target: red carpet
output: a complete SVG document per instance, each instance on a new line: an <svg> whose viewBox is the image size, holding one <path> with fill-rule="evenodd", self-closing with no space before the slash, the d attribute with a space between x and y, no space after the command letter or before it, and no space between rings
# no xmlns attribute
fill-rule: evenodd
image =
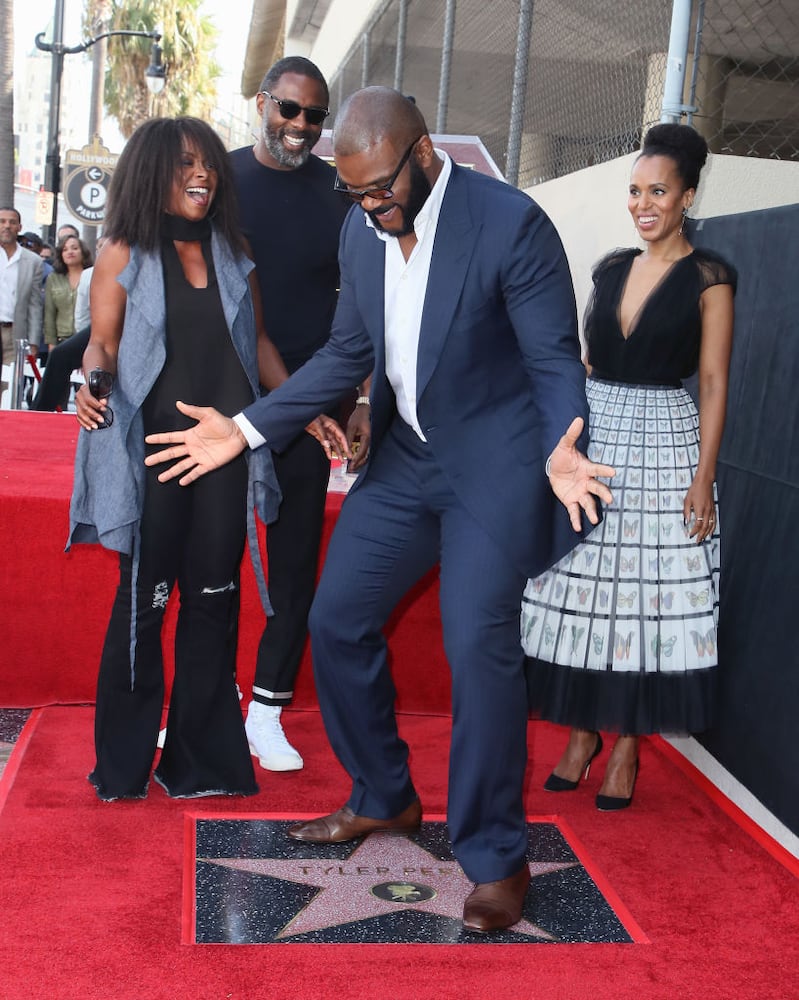
<svg viewBox="0 0 799 1000"><path fill-rule="evenodd" d="M316 712L286 712L287 731L306 757L305 771L284 775L260 773L262 793L247 800L170 801L157 786L143 802L110 804L98 802L84 777L92 765L91 708L60 707L37 711L2 781L10 786L0 818L0 997L4 1000L223 1000L363 998L535 998L539 1000L700 1000L787 1000L799 994L799 914L797 880L726 815L659 750L659 741L642 745L640 783L632 809L619 814L598 814L592 806L607 753L600 758L590 781L574 794L551 796L540 787L559 750L563 735L543 724L530 726L531 768L527 810L531 814L560 813L651 943L622 945L440 946L342 945L193 946L180 945L185 812L287 814L335 809L348 793L346 779L331 756ZM403 715L400 725L412 748L412 768L427 814L444 812L448 719Z"/></svg>
<svg viewBox="0 0 799 1000"><path fill-rule="evenodd" d="M650 943L646 944L497 946L277 945L261 946L181 945L185 814L189 812L289 815L329 811L341 805L348 791L346 778L332 757L316 711L286 712L286 728L307 761L303 772L279 775L258 771L263 791L252 799L175 802L155 785L144 803L99 803L85 778L92 765L92 709L60 707L36 712L0 782L0 1000L231 1000L413 997L561 1000L699 1000L792 1000L799 995L799 898L796 879L709 798L654 740L642 747L641 776L633 808L621 814L600 814L592 807L607 751L587 784L574 794L548 796L540 787L561 748L562 734L540 723L530 728L532 760L527 807L531 816L559 812ZM0 704L5 706L92 701L99 651L115 584L115 558L94 546L63 554L77 425L69 416L2 412L0 419L0 601L3 639ZM401 716L401 726L411 745L414 775L428 816L445 812L448 718L448 674L441 649L435 581L426 581L409 599L392 635L400 708L426 714ZM239 680L247 689L262 621L250 566L244 565ZM297 707L315 705L308 662L302 670ZM330 498L327 532L335 522L338 497Z"/></svg>

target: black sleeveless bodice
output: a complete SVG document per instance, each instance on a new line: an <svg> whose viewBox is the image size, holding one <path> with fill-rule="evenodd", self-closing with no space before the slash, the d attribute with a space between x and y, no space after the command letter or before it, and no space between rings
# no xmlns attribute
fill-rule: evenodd
<svg viewBox="0 0 799 1000"><path fill-rule="evenodd" d="M646 385L660 384L678 386L698 369L702 323L700 299L706 288L718 284L731 284L735 290L737 276L734 268L719 256L704 249L696 248L688 255L676 261L646 298L633 322L627 339L622 334L619 314L620 304L634 259L642 252L638 249L614 250L597 264L593 273L594 291L587 313L585 327L589 361L595 377L607 380Z"/></svg>

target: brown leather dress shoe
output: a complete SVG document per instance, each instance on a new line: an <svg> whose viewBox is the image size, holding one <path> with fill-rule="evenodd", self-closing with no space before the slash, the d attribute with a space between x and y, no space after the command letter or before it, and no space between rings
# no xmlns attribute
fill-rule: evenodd
<svg viewBox="0 0 799 1000"><path fill-rule="evenodd" d="M413 833L420 829L422 813L420 801L417 799L402 812L393 818L379 819L356 815L350 808L346 806L329 815L295 825L288 829L288 836L299 841L317 843L336 843L346 841L376 832L385 832L398 834Z"/></svg>
<svg viewBox="0 0 799 1000"><path fill-rule="evenodd" d="M531 879L529 867L526 863L517 873L505 879L482 884L477 884L465 901L463 915L463 924L466 930L488 933L509 928L521 919L525 895Z"/></svg>

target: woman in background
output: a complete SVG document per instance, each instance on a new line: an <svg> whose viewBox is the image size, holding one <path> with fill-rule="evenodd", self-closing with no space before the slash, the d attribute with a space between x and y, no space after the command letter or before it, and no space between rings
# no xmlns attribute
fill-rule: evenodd
<svg viewBox="0 0 799 1000"><path fill-rule="evenodd" d="M527 654L531 710L546 719L572 727L567 748L544 786L549 791L573 791L602 749L601 729L618 732L596 800L597 809L614 810L630 806L638 770L639 734L702 731L710 725L714 700L719 569L719 532L714 481L725 416L733 324L734 269L716 254L693 248L684 234L684 218L693 201L707 150L705 140L689 126L662 124L650 129L632 169L627 206L646 249L616 250L600 261L593 272L594 290L586 320L591 430L590 459L614 466L613 499L601 524L559 564L527 585L522 610L522 641ZM681 383L699 369L699 411Z"/></svg>
<svg viewBox="0 0 799 1000"><path fill-rule="evenodd" d="M50 350L39 387L31 408L38 411L52 411L63 407L63 400L68 397L72 372L81 366L83 354L89 342L90 326L89 291L95 266L89 266L82 270L75 297L74 316L75 333L65 341ZM96 252L99 256L106 237L98 237L96 244Z"/></svg>
<svg viewBox="0 0 799 1000"><path fill-rule="evenodd" d="M75 333L75 305L78 286L84 269L92 266L92 258L89 250L77 236L68 236L56 248L53 273L49 275L45 283L44 320L44 342L52 349Z"/></svg>

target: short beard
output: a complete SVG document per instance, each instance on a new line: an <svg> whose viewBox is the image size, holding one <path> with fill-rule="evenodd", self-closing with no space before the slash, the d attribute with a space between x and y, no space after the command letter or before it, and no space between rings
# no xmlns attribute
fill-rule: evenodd
<svg viewBox="0 0 799 1000"><path fill-rule="evenodd" d="M410 190L405 204L400 206L402 214L402 227L398 230L386 231L380 222L380 212L374 210L367 213L375 227L389 236L397 238L409 235L414 231L415 219L423 207L431 192L432 186L424 172L415 161L410 160Z"/></svg>
<svg viewBox="0 0 799 1000"><path fill-rule="evenodd" d="M282 144L282 136L285 130L285 125L277 129L270 128L265 118L262 121L261 137L268 151L277 163L281 166L290 169L297 169L303 166L309 159L316 137L310 135L306 132L299 132L305 140L306 145L295 152L291 152Z"/></svg>

